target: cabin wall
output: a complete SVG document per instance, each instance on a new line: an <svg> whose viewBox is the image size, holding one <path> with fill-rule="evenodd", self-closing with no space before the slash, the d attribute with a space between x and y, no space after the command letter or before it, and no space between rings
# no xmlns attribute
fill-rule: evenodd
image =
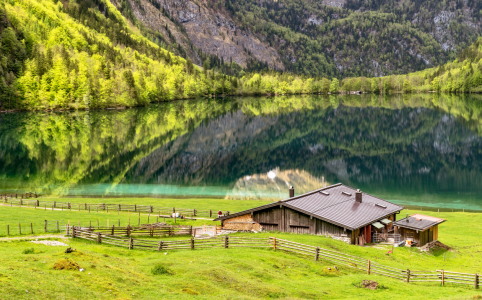
<svg viewBox="0 0 482 300"><path fill-rule="evenodd" d="M416 246L423 246L428 243L438 239L438 226L434 226L424 231L420 231L418 232L414 230L404 228L400 228L400 232L402 239L402 240L406 240L410 238L411 238L419 244Z"/></svg>
<svg viewBox="0 0 482 300"><path fill-rule="evenodd" d="M253 221L260 224L265 231L277 231L294 233L299 234L306 234L327 235L341 238L339 239L347 238L349 242L351 235L351 231L347 230L345 231L342 227L314 218L310 218L310 216L285 207L276 207L254 212L253 213Z"/></svg>

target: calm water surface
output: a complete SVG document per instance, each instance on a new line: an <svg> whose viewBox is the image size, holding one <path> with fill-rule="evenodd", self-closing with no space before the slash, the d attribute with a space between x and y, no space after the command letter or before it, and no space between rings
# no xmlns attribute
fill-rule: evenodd
<svg viewBox="0 0 482 300"><path fill-rule="evenodd" d="M482 98L478 96L459 96L426 94L383 97L374 95L327 97L300 96L267 98L238 98L184 101L165 103L137 109L79 112L1 114L0 119L0 193L34 191L50 195L187 197L266 198L274 199L287 198L289 185L293 185L298 194L329 184L341 182L388 200L404 204L451 208L482 209Z"/></svg>

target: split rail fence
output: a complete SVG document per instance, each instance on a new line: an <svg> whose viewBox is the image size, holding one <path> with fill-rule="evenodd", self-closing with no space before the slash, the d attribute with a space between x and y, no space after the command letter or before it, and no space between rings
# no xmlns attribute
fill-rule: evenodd
<svg viewBox="0 0 482 300"><path fill-rule="evenodd" d="M299 243L273 237L265 238L235 237L227 235L210 238L200 239L192 237L188 240L165 241L129 238L106 234L101 232L95 232L73 226L75 227L67 227L67 234L73 237L93 241L98 243L102 243L134 249L138 248L157 251L165 250L188 249L193 250L197 249L228 248L244 247L253 248L271 248L314 258L315 261L324 260L339 265L367 273L367 275L374 274L392 278L409 283L432 283L436 282L444 285L448 283L457 284L471 285L476 289L480 288L479 274L464 273L441 270L429 271L419 271L407 269L402 269L384 265L375 262L367 259L324 248Z"/></svg>
<svg viewBox="0 0 482 300"><path fill-rule="evenodd" d="M158 236L165 236L188 235L193 235L195 228L192 226L178 226L172 225L150 226L149 225L137 227L130 227L132 226L122 227L113 225L110 227L80 227L79 230L86 231L97 234L116 236L125 236L129 237L136 236L147 236L151 237ZM69 236L69 228L67 225L67 233Z"/></svg>
<svg viewBox="0 0 482 300"><path fill-rule="evenodd" d="M215 218L218 214L218 210L202 210L172 207L164 207L143 205L131 204L94 203L78 203L40 200L36 199L23 199L23 194L18 198L19 194L13 194L9 196L5 195L0 196L3 202L3 205L32 207L44 209L61 210L99 212L97 211L116 212L130 212L155 214L166 217L171 217L173 213L177 213L180 215L191 217L196 217ZM226 211L225 214L229 215L230 211Z"/></svg>

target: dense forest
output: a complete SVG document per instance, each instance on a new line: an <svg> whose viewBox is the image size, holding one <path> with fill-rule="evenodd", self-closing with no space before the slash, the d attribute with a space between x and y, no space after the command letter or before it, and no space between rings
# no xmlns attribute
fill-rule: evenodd
<svg viewBox="0 0 482 300"><path fill-rule="evenodd" d="M202 71L190 61L174 55L142 35L106 0L105 5L105 13L95 10L83 10L83 1L71 1L67 4L57 1L18 0L2 2L0 8L1 51L0 56L0 101L4 107L17 109L90 108L102 108L116 106L134 106L143 105L156 101L198 97L205 94L228 93L237 86L237 79L207 70ZM89 26L83 24L96 24Z"/></svg>
<svg viewBox="0 0 482 300"><path fill-rule="evenodd" d="M0 106L9 109L39 110L52 109L82 109L141 106L148 103L215 95L267 95L346 92L357 91L387 94L401 92L405 93L434 91L447 92L482 92L482 38L460 52L454 61L439 67L408 74L369 78L361 77L338 79L334 76L310 76L311 70L304 70L305 76L287 72L269 71L267 64L251 61L251 68L259 72L249 72L233 62L226 62L213 55L197 51L203 62L203 67L196 66L192 61L175 55L170 46L166 46L165 37L135 25L107 0L72 1L65 3L55 0L0 0ZM325 68L326 64L302 58L303 63L314 67ZM336 28L331 29L323 27L326 32L334 32ZM324 68L319 74L332 72ZM265 24L260 21L252 24ZM329 34L320 36L328 38Z"/></svg>

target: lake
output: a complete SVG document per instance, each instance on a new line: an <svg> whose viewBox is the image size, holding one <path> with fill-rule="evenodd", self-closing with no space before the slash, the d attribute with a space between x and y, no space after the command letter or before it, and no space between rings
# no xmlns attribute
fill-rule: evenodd
<svg viewBox="0 0 482 300"><path fill-rule="evenodd" d="M51 112L31 112L0 114L0 193L19 193L34 191L45 195L72 196L143 196L166 197L208 197L242 199L280 199L288 197L288 187L293 184L297 195L322 186L340 182L387 200L406 205L482 210L482 97L475 95L416 94L412 95L289 96L204 99L155 104L139 109Z"/></svg>

